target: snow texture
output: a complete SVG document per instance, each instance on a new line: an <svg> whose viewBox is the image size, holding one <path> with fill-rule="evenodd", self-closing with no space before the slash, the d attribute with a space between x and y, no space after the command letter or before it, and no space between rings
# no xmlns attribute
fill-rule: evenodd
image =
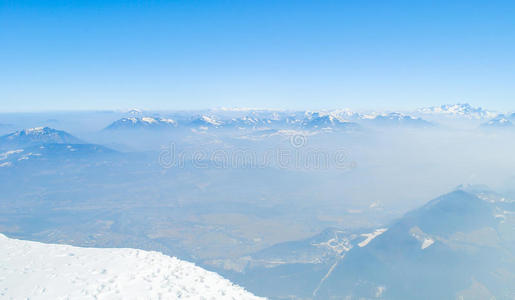
<svg viewBox="0 0 515 300"><path fill-rule="evenodd" d="M262 299L251 294L215 273L207 271L190 263L156 252L133 249L83 248L64 245L47 244L11 239L0 234L0 298L5 299L250 299Z"/></svg>

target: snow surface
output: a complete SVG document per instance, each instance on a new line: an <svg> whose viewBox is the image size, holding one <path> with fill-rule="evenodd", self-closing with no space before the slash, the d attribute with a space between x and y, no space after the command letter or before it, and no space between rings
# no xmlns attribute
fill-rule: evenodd
<svg viewBox="0 0 515 300"><path fill-rule="evenodd" d="M31 133L36 134L34 133L40 134L38 133L43 133L44 131L44 127L37 127L33 128L27 129L25 131L26 134Z"/></svg>
<svg viewBox="0 0 515 300"><path fill-rule="evenodd" d="M358 244L359 247L364 247L370 243L373 239L387 231L387 228L382 228L376 230L372 233L361 234L361 236L366 237L366 239Z"/></svg>
<svg viewBox="0 0 515 300"><path fill-rule="evenodd" d="M25 130L18 131L12 134L11 137L12 138L18 136L24 135L29 136L33 136L44 135L55 134L55 130L48 127L34 127L36 128L23 129Z"/></svg>
<svg viewBox="0 0 515 300"><path fill-rule="evenodd" d="M434 240L430 238L425 238L422 243L421 248L423 250L427 248L433 244L434 242Z"/></svg>
<svg viewBox="0 0 515 300"><path fill-rule="evenodd" d="M262 299L251 294L215 273L207 271L190 263L156 252L133 249L83 248L64 245L46 244L12 239L0 234L0 298L5 299L197 299Z"/></svg>
<svg viewBox="0 0 515 300"><path fill-rule="evenodd" d="M214 126L218 126L222 124L222 123L218 121L213 118L212 118L204 115L200 117L200 121L201 120L205 122Z"/></svg>
<svg viewBox="0 0 515 300"><path fill-rule="evenodd" d="M376 289L375 297L377 298L381 298L386 289L386 287L384 286L378 286Z"/></svg>
<svg viewBox="0 0 515 300"><path fill-rule="evenodd" d="M420 242L421 244L419 249L423 250L429 247L435 243L435 240L427 234L421 230L421 229L417 226L410 228L410 235Z"/></svg>
<svg viewBox="0 0 515 300"><path fill-rule="evenodd" d="M134 125L141 125L145 126L156 125L162 124L160 125L176 125L176 121L172 119L163 118L147 117L129 117L127 118L123 118L113 123L114 124L121 123L125 124L126 123L130 123Z"/></svg>
<svg viewBox="0 0 515 300"><path fill-rule="evenodd" d="M8 151L4 153L0 153L0 160L3 160L7 159L10 155L20 153L24 151L23 149L17 149L19 150L14 150Z"/></svg>
<svg viewBox="0 0 515 300"><path fill-rule="evenodd" d="M157 123L157 120L151 117L144 117L140 119L143 121L141 122L152 123Z"/></svg>

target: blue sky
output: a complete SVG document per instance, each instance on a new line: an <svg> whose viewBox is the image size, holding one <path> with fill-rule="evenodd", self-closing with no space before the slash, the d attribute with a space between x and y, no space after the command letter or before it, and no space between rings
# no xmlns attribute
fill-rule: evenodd
<svg viewBox="0 0 515 300"><path fill-rule="evenodd" d="M421 106L460 102L501 110L515 110L515 3L510 1L292 1L47 1L0 0L0 111L25 111L83 109L120 109L136 107L151 109L190 109L220 107L245 107L307 109L348 107L359 109L382 108L410 109Z"/></svg>

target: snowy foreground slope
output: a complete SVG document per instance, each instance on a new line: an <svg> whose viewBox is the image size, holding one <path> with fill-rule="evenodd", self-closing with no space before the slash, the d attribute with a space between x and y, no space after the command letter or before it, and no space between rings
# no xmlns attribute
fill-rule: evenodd
<svg viewBox="0 0 515 300"><path fill-rule="evenodd" d="M0 234L0 298L5 299L197 299L262 299L251 294L215 273L207 271L190 263L158 253L133 249L116 249L82 248L65 245L46 244L12 239Z"/></svg>

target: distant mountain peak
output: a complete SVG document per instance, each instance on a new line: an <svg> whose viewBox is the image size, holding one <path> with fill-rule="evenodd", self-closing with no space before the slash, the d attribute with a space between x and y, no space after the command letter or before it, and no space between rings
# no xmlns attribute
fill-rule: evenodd
<svg viewBox="0 0 515 300"><path fill-rule="evenodd" d="M305 128L311 128L316 129L345 127L352 126L352 125L356 126L358 125L347 120L337 113L333 112L321 111L306 111L304 117L300 125Z"/></svg>
<svg viewBox="0 0 515 300"><path fill-rule="evenodd" d="M343 108L345 109L328 110L310 111L306 111L304 114L306 118L321 117L327 117L331 119L340 121L341 122L345 122L350 120L351 119L359 118L360 116L359 114L347 108Z"/></svg>
<svg viewBox="0 0 515 300"><path fill-rule="evenodd" d="M143 110L136 108L134 108L126 112L126 114L133 115L137 116L143 114Z"/></svg>
<svg viewBox="0 0 515 300"><path fill-rule="evenodd" d="M484 109L480 107L474 107L467 103L458 103L454 104L444 104L444 105L428 107L419 109L418 112L425 114L430 114L450 116L466 118L473 119L485 119L495 117L496 113Z"/></svg>
<svg viewBox="0 0 515 300"><path fill-rule="evenodd" d="M19 147L24 147L39 144L46 144L50 143L63 144L63 143L78 144L84 143L84 142L68 133L64 131L59 130L48 127L34 127L36 128L23 129L0 137L0 147L10 147L14 146Z"/></svg>
<svg viewBox="0 0 515 300"><path fill-rule="evenodd" d="M416 117L399 112L391 112L387 113L382 113L378 114L376 113L365 115L361 118L365 121L372 124L382 126L397 126L420 127L430 127L435 126L430 122L425 120L419 117Z"/></svg>
<svg viewBox="0 0 515 300"><path fill-rule="evenodd" d="M177 126L177 122L175 120L166 118L148 116L138 117L132 116L134 117L128 117L122 118L116 121L109 125L106 129L110 130L125 129L131 129L129 128L138 129L163 128L172 128Z"/></svg>
<svg viewBox="0 0 515 300"><path fill-rule="evenodd" d="M509 116L502 114L497 115L497 116L490 120L485 123L481 124L481 127L486 128L508 128L513 126L513 122L515 121L515 114L509 115Z"/></svg>
<svg viewBox="0 0 515 300"><path fill-rule="evenodd" d="M221 122L216 120L215 118L204 115L203 115L199 118L203 121L207 123L212 124L212 125L217 126L221 125Z"/></svg>
<svg viewBox="0 0 515 300"><path fill-rule="evenodd" d="M209 127L218 127L224 124L215 117L213 116L201 115L191 120L190 124L194 126Z"/></svg>
<svg viewBox="0 0 515 300"><path fill-rule="evenodd" d="M58 130L50 128L51 127L33 127L35 128L30 128L21 130L14 133L13 136L20 136L24 135L29 136L43 135L58 134L59 132Z"/></svg>
<svg viewBox="0 0 515 300"><path fill-rule="evenodd" d="M224 125L229 126L234 126L241 129L246 128L250 128L254 129L261 128L265 128L269 127L272 123L276 123L278 121L272 118L263 118L255 116L244 116L239 118L234 118L224 124Z"/></svg>

